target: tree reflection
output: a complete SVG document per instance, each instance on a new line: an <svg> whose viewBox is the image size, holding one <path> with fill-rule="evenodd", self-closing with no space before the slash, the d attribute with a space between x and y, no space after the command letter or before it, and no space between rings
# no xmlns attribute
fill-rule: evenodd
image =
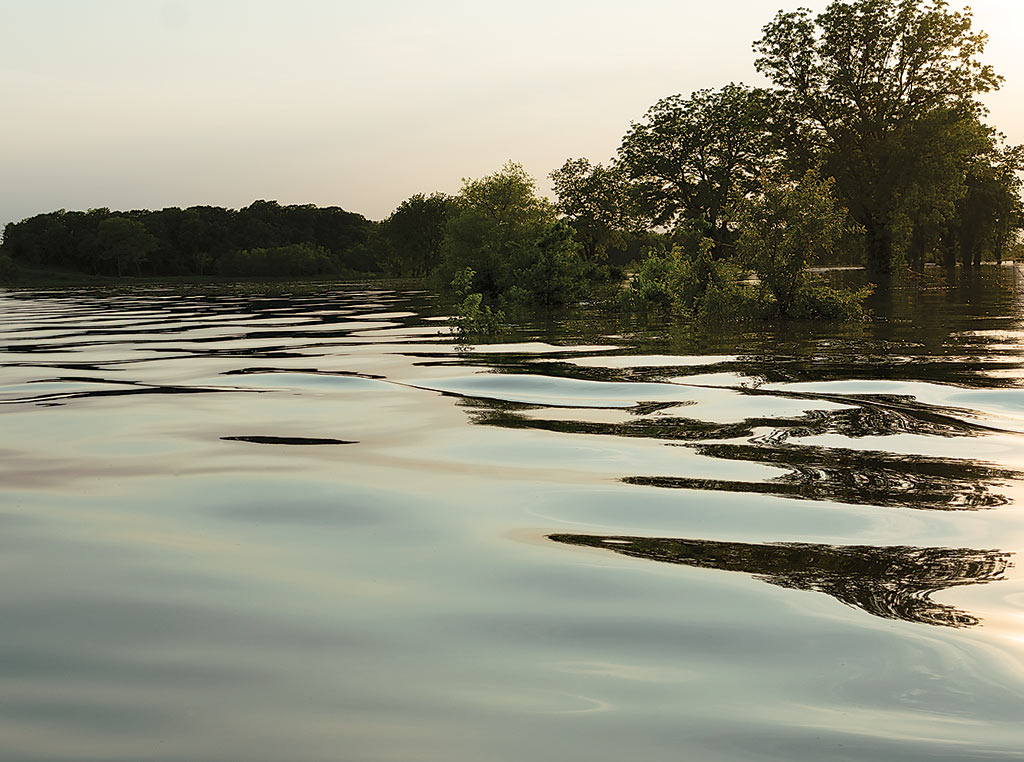
<svg viewBox="0 0 1024 762"><path fill-rule="evenodd" d="M768 494L808 500L938 510L975 510L992 508L1008 504L1011 499L998 490L1021 476L1019 472L979 461L929 457L816 446L714 443L695 447L700 454L722 459L743 461L788 469L786 474L764 481L748 481L648 476L624 477L626 483L659 487Z"/></svg>
<svg viewBox="0 0 1024 762"><path fill-rule="evenodd" d="M714 423L667 414L663 403L641 403L629 411L629 419L613 423L571 419L571 411L558 410L562 418L544 418L541 408L488 401L463 401L475 409L471 419L477 424L565 433L658 439L693 449L702 456L772 467L783 470L779 476L762 481L730 480L653 475L630 475L621 479L626 483L656 487L766 494L818 501L937 510L975 510L999 507L1010 502L1003 489L1024 477L1021 471L967 458L943 458L847 448L794 444L791 439L826 433L843 433L849 436L905 431L952 436L954 432L939 420L925 420L892 417L875 404L856 409L864 415L856 418L850 411L814 411L790 418L749 419L738 423ZM757 429L769 428L771 433L754 438ZM723 441L750 437L745 443ZM864 424L871 419L878 425L871 428Z"/></svg>
<svg viewBox="0 0 1024 762"><path fill-rule="evenodd" d="M1000 580L1009 565L1012 554L1000 551L942 548L851 546L796 543L755 544L667 538L617 537L567 534L551 534L548 539L567 544L600 548L634 557L689 566L747 573L762 581L785 588L825 593L850 606L882 618L961 628L979 625L978 617L952 606L937 603L930 598L933 593L956 586L987 583Z"/></svg>

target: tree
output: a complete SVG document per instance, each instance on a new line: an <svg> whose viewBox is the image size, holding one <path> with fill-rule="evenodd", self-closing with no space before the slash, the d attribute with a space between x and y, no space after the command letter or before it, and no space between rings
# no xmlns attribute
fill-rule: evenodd
<svg viewBox="0 0 1024 762"><path fill-rule="evenodd" d="M834 182L831 178L824 179L812 169L798 182L779 185L764 181L759 196L742 201L737 215L740 232L736 246L739 261L757 274L763 287L769 291L777 313L784 316L792 314L799 305L805 317L838 317L820 305L822 295L839 296L815 288L808 272L809 265L832 257L846 236L851 223L847 210L837 201L833 192Z"/></svg>
<svg viewBox="0 0 1024 762"><path fill-rule="evenodd" d="M987 150L979 153L967 169L965 180L965 191L958 204L957 214L945 231L944 242L944 264L948 267L954 266L958 258L965 265L979 265L986 254L999 261L1022 225L1021 174L1024 169L1024 146L1007 147L998 144L994 132L990 131L991 141L987 143Z"/></svg>
<svg viewBox="0 0 1024 762"><path fill-rule="evenodd" d="M419 193L402 202L380 226L379 235L383 242L383 256L389 269L398 274L417 276L425 275L439 265L445 226L456 208L456 201L444 193L434 193L429 196Z"/></svg>
<svg viewBox="0 0 1024 762"><path fill-rule="evenodd" d="M472 281L463 291L481 293L484 297L545 304L565 303L577 297L591 275L578 253L578 248L567 225L558 219L554 208L548 200L537 195L535 181L519 164L508 162L500 171L481 179L465 181L457 199L458 207L446 225L439 273L445 284L451 283L458 273L472 269Z"/></svg>
<svg viewBox="0 0 1024 762"><path fill-rule="evenodd" d="M767 124L769 115L765 91L732 84L718 90L700 90L687 98L677 95L662 99L649 110L643 122L633 124L620 145L618 160L625 174L634 185L638 210L651 226L673 228L685 222L695 223L718 243L729 238L724 211L732 198L757 188L758 179L773 163L774 152Z"/></svg>
<svg viewBox="0 0 1024 762"><path fill-rule="evenodd" d="M571 225L587 259L596 260L606 255L608 247L625 245L624 232L631 225L627 188L621 166L617 165L606 167L599 163L594 165L584 158L567 160L561 167L550 174L557 200L555 208Z"/></svg>
<svg viewBox="0 0 1024 762"><path fill-rule="evenodd" d="M836 178L836 191L865 230L868 264L874 271L890 271L899 255L898 225L915 210L905 204L928 173L934 151L912 137L920 122L942 112L978 116L984 113L977 96L998 87L1001 80L990 67L977 62L986 42L985 34L973 31L971 11L952 12L945 0L836 0L814 18L808 9L779 13L753 47L760 55L756 67L774 82L778 105L804 155L821 161L824 173ZM945 190L955 198L958 188L955 180Z"/></svg>
<svg viewBox="0 0 1024 762"><path fill-rule="evenodd" d="M97 231L97 240L101 259L114 262L118 276L122 275L125 268L133 264L138 273L142 264L150 253L158 248L159 244L156 238L149 233L142 222L122 216L112 216L100 221Z"/></svg>

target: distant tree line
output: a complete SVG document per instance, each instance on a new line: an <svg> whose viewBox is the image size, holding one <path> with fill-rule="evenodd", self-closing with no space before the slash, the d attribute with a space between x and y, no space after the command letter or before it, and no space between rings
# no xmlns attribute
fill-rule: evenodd
<svg viewBox="0 0 1024 762"><path fill-rule="evenodd" d="M35 267L69 270L98 275L148 275L311 276L378 270L366 245L373 224L362 216L339 208L308 205L283 206L273 201L257 201L239 211L211 206L118 212L105 209L51 212L6 225L1 251L13 261Z"/></svg>

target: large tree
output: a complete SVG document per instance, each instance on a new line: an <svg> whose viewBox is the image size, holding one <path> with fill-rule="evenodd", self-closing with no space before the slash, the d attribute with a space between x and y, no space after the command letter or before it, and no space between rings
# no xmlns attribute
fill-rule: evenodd
<svg viewBox="0 0 1024 762"><path fill-rule="evenodd" d="M977 96L999 87L1000 80L991 67L978 62L987 37L973 30L971 11L952 11L945 0L837 0L815 17L808 9L780 13L763 30L763 37L753 46L760 55L755 66L774 82L780 118L791 125L791 139L800 145L803 155L821 160L824 173L835 177L839 194L865 231L868 265L879 271L890 271L900 251L899 226L921 209L921 190L931 181L929 203L952 208L962 193L966 163L955 172L939 171L945 186L935 187L936 154L956 144L961 123L984 114ZM928 133L921 123L936 127L941 115L958 114L945 137Z"/></svg>
<svg viewBox="0 0 1024 762"><path fill-rule="evenodd" d="M731 84L718 90L700 90L687 98L677 95L662 99L649 110L642 122L633 124L623 140L619 150L618 162L633 185L638 210L652 227L670 229L684 224L697 225L710 237L720 242L728 237L728 225L723 213L733 199L757 188L759 179L773 164L774 151L768 124L770 115L765 92L741 85Z"/></svg>
<svg viewBox="0 0 1024 762"><path fill-rule="evenodd" d="M549 175L557 198L556 210L568 220L588 259L597 260L607 253L608 248L625 245L625 232L632 226L627 186L621 167L617 165L592 164L585 158L568 160Z"/></svg>
<svg viewBox="0 0 1024 762"><path fill-rule="evenodd" d="M445 228L450 217L456 209L456 200L444 193L434 193L429 196L419 193L403 201L379 227L375 238L383 252L378 255L389 270L395 274L418 276L426 275L440 263L441 250Z"/></svg>

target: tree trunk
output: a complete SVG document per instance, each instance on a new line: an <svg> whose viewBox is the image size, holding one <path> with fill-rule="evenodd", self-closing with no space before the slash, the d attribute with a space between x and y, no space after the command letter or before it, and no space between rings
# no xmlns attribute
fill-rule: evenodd
<svg viewBox="0 0 1024 762"><path fill-rule="evenodd" d="M879 274L888 274L892 272L892 244L891 235L885 224L875 219L869 219L864 224L866 236L866 265L870 273Z"/></svg>
<svg viewBox="0 0 1024 762"><path fill-rule="evenodd" d="M910 248L908 254L908 264L911 270L918 273L923 273L925 261L925 237L920 225L915 225L910 244Z"/></svg>

